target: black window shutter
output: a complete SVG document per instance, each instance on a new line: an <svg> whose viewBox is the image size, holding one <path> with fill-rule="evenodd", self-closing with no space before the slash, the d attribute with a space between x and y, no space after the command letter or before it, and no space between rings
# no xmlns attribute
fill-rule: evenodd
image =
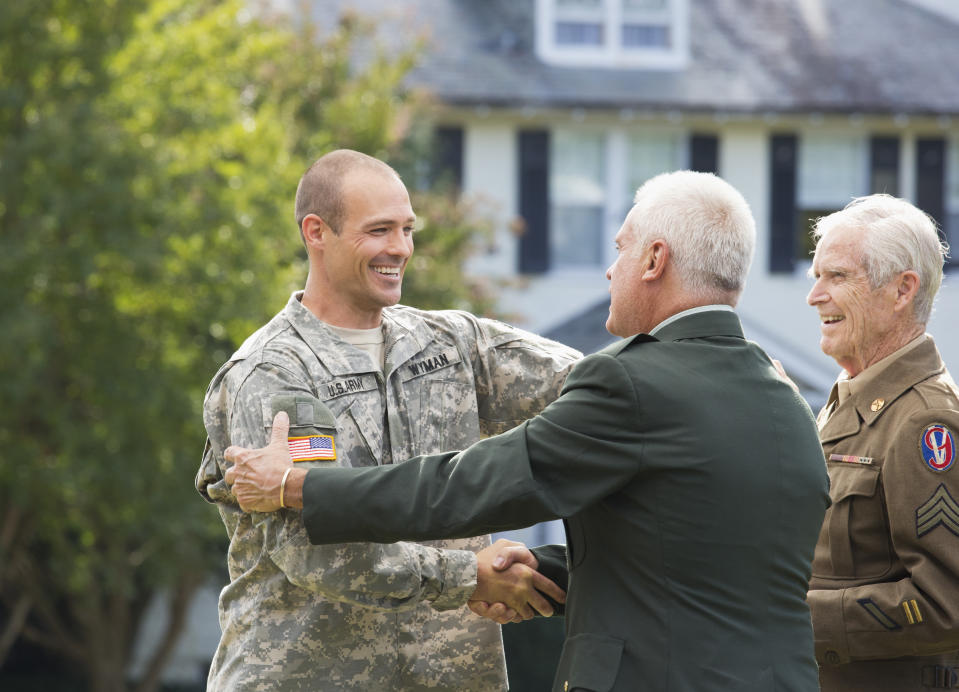
<svg viewBox="0 0 959 692"><path fill-rule="evenodd" d="M796 227L797 211L796 207L797 175L797 137L793 135L773 135L770 142L770 245L769 268L771 272L789 272L793 270L796 247Z"/></svg>
<svg viewBox="0 0 959 692"><path fill-rule="evenodd" d="M870 138L870 193L885 193L895 196L899 195L899 170L900 140L896 137L875 137Z"/></svg>
<svg viewBox="0 0 959 692"><path fill-rule="evenodd" d="M456 191L460 191L462 187L463 171L463 129L459 127L452 127L444 126L435 128L434 138L433 183L444 182L453 185Z"/></svg>
<svg viewBox="0 0 959 692"><path fill-rule="evenodd" d="M945 221L945 140L941 138L917 139L916 146L916 203L919 208L934 218L940 228L940 236L942 236L942 227Z"/></svg>
<svg viewBox="0 0 959 692"><path fill-rule="evenodd" d="M701 172L718 174L718 155L719 141L717 136L704 134L693 134L690 138L690 160L689 165L691 170Z"/></svg>
<svg viewBox="0 0 959 692"><path fill-rule="evenodd" d="M518 134L518 149L519 213L523 220L525 229L520 238L519 259L519 273L541 273L549 270L549 132L545 130L521 130Z"/></svg>

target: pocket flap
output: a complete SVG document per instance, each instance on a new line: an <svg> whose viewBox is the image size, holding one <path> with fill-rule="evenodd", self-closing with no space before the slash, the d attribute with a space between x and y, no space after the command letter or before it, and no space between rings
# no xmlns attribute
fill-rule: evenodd
<svg viewBox="0 0 959 692"><path fill-rule="evenodd" d="M569 637L565 642L557 671L554 689L559 690L567 689L571 691L578 689L605 692L612 689L618 676L624 641L613 637L585 633Z"/></svg>
<svg viewBox="0 0 959 692"><path fill-rule="evenodd" d="M871 497L876 493L880 469L878 465L864 465L841 462L829 462L830 468L830 498L835 503L848 496L862 496Z"/></svg>
<svg viewBox="0 0 959 692"><path fill-rule="evenodd" d="M279 411L285 411L289 417L291 430L307 428L314 429L336 430L336 419L328 407L318 399L307 394L279 393L263 401L264 426L271 429L273 419Z"/></svg>

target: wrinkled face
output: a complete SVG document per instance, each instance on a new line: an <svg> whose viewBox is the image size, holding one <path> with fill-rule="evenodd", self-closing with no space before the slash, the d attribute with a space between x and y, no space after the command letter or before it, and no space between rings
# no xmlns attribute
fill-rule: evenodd
<svg viewBox="0 0 959 692"><path fill-rule="evenodd" d="M611 334L624 338L643 331L646 298L643 283L640 278L643 272L645 254L631 229L631 223L636 212L633 208L615 237L617 257L605 274L610 282L611 303L606 328Z"/></svg>
<svg viewBox="0 0 959 692"><path fill-rule="evenodd" d="M806 299L819 312L821 332L821 348L853 377L870 365L888 355L888 335L896 331L897 319L894 309L897 293L895 280L877 289L871 289L862 259L863 231L854 227L837 227L822 238L816 250L810 274L816 281Z"/></svg>
<svg viewBox="0 0 959 692"><path fill-rule="evenodd" d="M361 169L350 173L343 183L344 219L338 234L326 233L322 261L332 295L328 297L359 318L375 314L377 322L381 308L396 304L400 300L402 280L407 263L413 251L413 230L415 218L405 185L393 176L382 172Z"/></svg>

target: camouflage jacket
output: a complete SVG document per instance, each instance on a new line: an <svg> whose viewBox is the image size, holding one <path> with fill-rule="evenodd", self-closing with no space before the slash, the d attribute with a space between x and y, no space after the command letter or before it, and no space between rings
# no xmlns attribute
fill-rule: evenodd
<svg viewBox="0 0 959 692"><path fill-rule="evenodd" d="M422 311L402 306L384 309L386 373L373 371L367 354L337 338L300 303L296 293L281 313L250 337L212 379L203 407L208 440L196 481L199 492L218 507L230 540L228 559L230 582L221 592L219 609L222 636L209 673L208 690L481 690L505 690L505 669L499 626L471 614L464 604L475 586L475 552L489 544L489 537L417 543L310 545L298 510L247 514L239 509L223 480L223 450L231 444L258 448L268 443L273 415L281 408L291 415L290 437L333 438L318 460L297 462L305 466L332 464L363 466L396 462L422 454L466 447L483 436L503 432L535 414L558 395L569 369L581 354L569 348L499 322L456 311Z"/></svg>

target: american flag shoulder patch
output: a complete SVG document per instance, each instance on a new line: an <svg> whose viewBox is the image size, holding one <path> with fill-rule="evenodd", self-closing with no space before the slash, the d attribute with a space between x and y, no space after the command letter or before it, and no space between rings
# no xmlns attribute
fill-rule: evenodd
<svg viewBox="0 0 959 692"><path fill-rule="evenodd" d="M334 438L329 435L311 435L307 436L288 437L288 446L293 462L301 462L319 460L336 460Z"/></svg>

